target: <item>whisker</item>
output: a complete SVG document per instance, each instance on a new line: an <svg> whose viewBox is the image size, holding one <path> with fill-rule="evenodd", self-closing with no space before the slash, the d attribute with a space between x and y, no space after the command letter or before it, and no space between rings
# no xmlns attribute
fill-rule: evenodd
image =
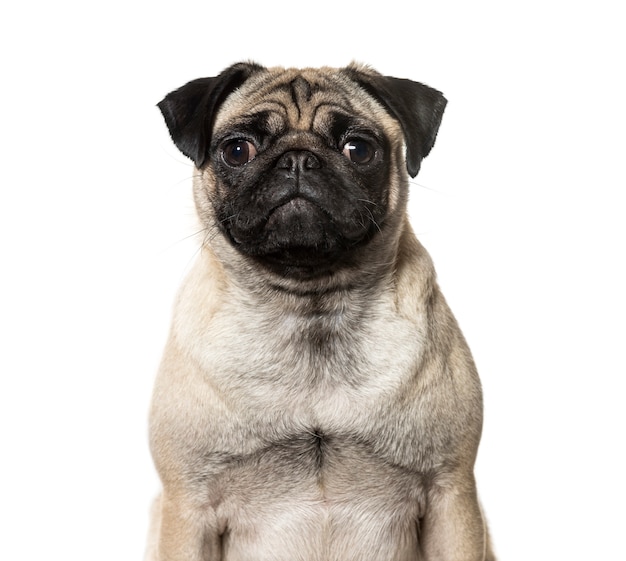
<svg viewBox="0 0 626 561"><path fill-rule="evenodd" d="M417 182L417 181L413 180L409 180L409 184L415 187L416 187L436 193L443 195L447 194L443 191L439 190Z"/></svg>
<svg viewBox="0 0 626 561"><path fill-rule="evenodd" d="M207 229L208 228L204 227L199 230L181 238L178 241L178 243L181 243L191 238L198 236L204 232L206 232Z"/></svg>
<svg viewBox="0 0 626 561"><path fill-rule="evenodd" d="M382 231L379 225L375 219L371 211L368 207L365 207L365 210L369 213L370 217L370 221L375 225L378 230L378 231L382 233Z"/></svg>
<svg viewBox="0 0 626 561"><path fill-rule="evenodd" d="M357 199L358 202L362 202L373 206L376 207L380 206L376 203L367 199Z"/></svg>

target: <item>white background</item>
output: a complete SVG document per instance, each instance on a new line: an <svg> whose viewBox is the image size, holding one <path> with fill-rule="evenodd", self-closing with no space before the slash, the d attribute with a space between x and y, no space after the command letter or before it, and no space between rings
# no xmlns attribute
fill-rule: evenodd
<svg viewBox="0 0 626 561"><path fill-rule="evenodd" d="M149 505L159 486L147 450L146 420L152 382L167 331L173 294L196 252L189 162L173 148L155 104L169 91L196 77L214 75L232 62L249 58L268 65L344 65L356 58L388 74L422 81L445 92L449 102L437 143L412 188L410 210L415 229L433 257L445 293L471 345L482 376L486 402L484 435L476 471L483 501L501 560L626 560L624 539L626 488L624 388L625 364L624 227L625 155L624 19L618 1L430 2L149 2L14 2L0 13L0 245L0 560L56 559L85 561L141 559Z"/></svg>

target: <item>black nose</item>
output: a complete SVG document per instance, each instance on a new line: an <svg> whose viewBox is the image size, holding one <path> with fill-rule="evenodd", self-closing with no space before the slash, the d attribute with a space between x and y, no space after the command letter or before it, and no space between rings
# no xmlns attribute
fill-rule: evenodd
<svg viewBox="0 0 626 561"><path fill-rule="evenodd" d="M319 159L310 151L293 150L284 153L279 159L276 164L276 168L281 169L285 169L298 172L313 169L319 169L321 166Z"/></svg>

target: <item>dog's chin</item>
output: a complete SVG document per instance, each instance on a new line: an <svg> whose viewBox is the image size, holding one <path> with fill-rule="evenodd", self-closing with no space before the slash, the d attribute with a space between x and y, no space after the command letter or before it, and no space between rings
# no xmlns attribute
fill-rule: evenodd
<svg viewBox="0 0 626 561"><path fill-rule="evenodd" d="M286 246L275 251L253 256L256 261L274 273L280 276L300 280L311 280L329 276L341 267L342 260L340 253L321 252L315 248L292 246Z"/></svg>
<svg viewBox="0 0 626 561"><path fill-rule="evenodd" d="M340 268L349 265L352 249L365 242L371 234L367 224L337 223L329 214L316 204L301 198L295 198L273 210L268 216L261 229L241 227L231 228L229 232L231 239L238 250L272 271L282 276L300 279L312 279L330 275Z"/></svg>

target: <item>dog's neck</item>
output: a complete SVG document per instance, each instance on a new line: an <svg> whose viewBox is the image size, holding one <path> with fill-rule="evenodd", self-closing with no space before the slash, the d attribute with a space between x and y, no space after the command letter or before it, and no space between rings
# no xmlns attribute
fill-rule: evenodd
<svg viewBox="0 0 626 561"><path fill-rule="evenodd" d="M325 308L327 302L333 302L347 298L351 299L359 295L367 299L388 282L397 251L388 249L383 253L379 252L376 257L369 257L366 251L362 260L356 265L339 266L330 273L309 277L282 275L251 261L247 256L232 255L236 250L229 251L231 258L226 260L222 258L223 252L219 249L220 265L229 271L227 277L242 297L247 297L260 303L271 300L274 306L283 304L289 308L304 305L307 311L315 302L321 313Z"/></svg>

